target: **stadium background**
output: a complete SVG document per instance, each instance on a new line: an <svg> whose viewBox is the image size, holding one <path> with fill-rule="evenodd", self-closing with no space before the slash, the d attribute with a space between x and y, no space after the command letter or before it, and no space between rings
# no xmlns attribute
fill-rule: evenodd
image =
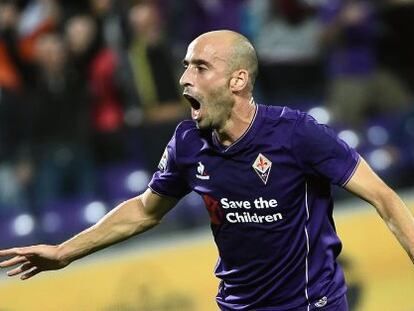
<svg viewBox="0 0 414 311"><path fill-rule="evenodd" d="M261 64L255 100L260 103L289 106L307 111L319 121L334 127L345 141L359 151L379 174L403 196L410 207L414 207L413 193L414 177L414 57L414 3L410 1L387 0L375 1L195 0L122 1L108 0L74 1L40 0L22 1L0 0L0 248L37 243L58 243L95 222L117 203L143 191L177 122L188 115L186 104L182 101L177 83L186 46L196 36L205 31L225 28L240 31L250 38L257 48ZM150 232L73 264L63 271L41 275L27 282L7 279L4 272L0 276L0 310L215 310L214 297L218 282L212 274L217 254L208 231L208 216L199 197L189 194L166 218L163 224ZM412 264L371 207L351 197L341 189L335 189L337 228L345 246L341 257L350 287L349 298L352 310L367 310L414 311L414 276Z"/></svg>

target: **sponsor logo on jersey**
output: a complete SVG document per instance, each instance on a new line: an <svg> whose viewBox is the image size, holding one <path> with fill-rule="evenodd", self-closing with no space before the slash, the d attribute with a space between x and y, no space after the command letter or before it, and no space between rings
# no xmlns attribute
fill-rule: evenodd
<svg viewBox="0 0 414 311"><path fill-rule="evenodd" d="M325 306L328 302L328 300L326 296L324 296L315 303L313 304L317 307L320 308Z"/></svg>
<svg viewBox="0 0 414 311"><path fill-rule="evenodd" d="M256 198L252 200L231 200L225 197L221 199L220 198L220 202L222 209L227 211L225 215L226 220L230 223L266 223L277 222L284 219L281 212L277 212L278 202L276 199L265 199L262 197Z"/></svg>
<svg viewBox="0 0 414 311"><path fill-rule="evenodd" d="M158 165L159 170L164 171L165 171L167 167L168 157L168 152L166 147L162 156Z"/></svg>
<svg viewBox="0 0 414 311"><path fill-rule="evenodd" d="M264 154L259 153L259 154L254 162L252 166L255 171L266 186L269 177L272 165L272 162L263 155Z"/></svg>
<svg viewBox="0 0 414 311"><path fill-rule="evenodd" d="M205 170L205 166L201 163L203 162L198 162L197 171L196 177L199 179L205 180L209 180L210 178L210 177Z"/></svg>

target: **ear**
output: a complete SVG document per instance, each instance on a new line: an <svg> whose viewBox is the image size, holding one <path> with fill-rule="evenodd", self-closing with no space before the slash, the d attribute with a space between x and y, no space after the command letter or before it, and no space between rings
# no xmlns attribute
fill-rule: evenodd
<svg viewBox="0 0 414 311"><path fill-rule="evenodd" d="M236 92L242 91L247 85L248 83L249 78L249 74L247 70L241 69L236 71L232 74L232 76L230 80L230 87L231 91Z"/></svg>

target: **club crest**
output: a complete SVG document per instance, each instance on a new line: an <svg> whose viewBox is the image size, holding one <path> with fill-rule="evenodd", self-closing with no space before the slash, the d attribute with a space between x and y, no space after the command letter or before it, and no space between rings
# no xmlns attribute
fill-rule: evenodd
<svg viewBox="0 0 414 311"><path fill-rule="evenodd" d="M263 155L264 154L259 153L259 154L254 162L252 166L255 171L266 186L269 177L272 165L272 162Z"/></svg>

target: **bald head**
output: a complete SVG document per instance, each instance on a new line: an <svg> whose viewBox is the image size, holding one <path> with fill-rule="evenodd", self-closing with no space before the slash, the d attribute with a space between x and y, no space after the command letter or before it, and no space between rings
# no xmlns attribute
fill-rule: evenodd
<svg viewBox="0 0 414 311"><path fill-rule="evenodd" d="M256 52L253 46L246 37L234 31L226 30L218 30L205 33L196 38L194 41L206 41L214 46L218 47L223 51L225 59L228 65L229 72L233 72L240 69L244 69L248 71L249 75L249 90L252 91L258 71L258 61Z"/></svg>

